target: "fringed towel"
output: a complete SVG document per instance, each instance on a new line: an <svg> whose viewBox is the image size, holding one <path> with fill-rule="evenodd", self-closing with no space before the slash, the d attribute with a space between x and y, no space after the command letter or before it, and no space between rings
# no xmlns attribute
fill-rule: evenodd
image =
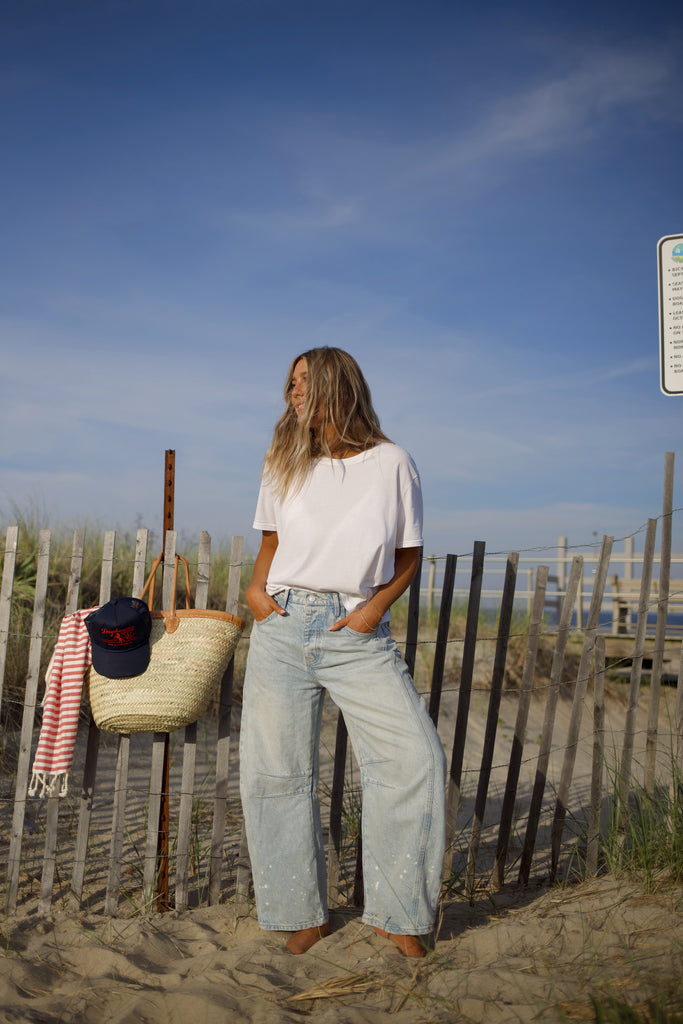
<svg viewBox="0 0 683 1024"><path fill-rule="evenodd" d="M46 674L46 690L43 702L43 719L28 796L65 796L68 790L68 773L71 767L77 732L84 676L92 661L89 637L84 619L94 608L78 610L64 617L60 626L57 643Z"/></svg>

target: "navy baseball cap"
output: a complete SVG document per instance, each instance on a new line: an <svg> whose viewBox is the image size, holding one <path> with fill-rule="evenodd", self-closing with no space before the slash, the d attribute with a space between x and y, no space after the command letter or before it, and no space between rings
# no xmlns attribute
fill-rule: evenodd
<svg viewBox="0 0 683 1024"><path fill-rule="evenodd" d="M141 598L119 597L108 602L85 618L85 623L90 637L93 667L100 675L110 678L123 678L142 674L148 666L150 659L150 637L152 621L148 606Z"/></svg>

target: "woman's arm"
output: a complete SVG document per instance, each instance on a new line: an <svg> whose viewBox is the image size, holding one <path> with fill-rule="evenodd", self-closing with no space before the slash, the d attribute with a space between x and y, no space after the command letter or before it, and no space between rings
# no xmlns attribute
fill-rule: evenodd
<svg viewBox="0 0 683 1024"><path fill-rule="evenodd" d="M420 560L421 548L398 548L395 553L395 571L391 580L380 586L367 604L339 620L331 628L331 632L340 629L347 625L356 632L367 633L374 631L390 607L407 589L415 576Z"/></svg>
<svg viewBox="0 0 683 1024"><path fill-rule="evenodd" d="M261 545L254 564L254 568L251 581L245 592L246 599L256 621L261 621L274 611L284 616L285 612L266 591L266 586L268 575L272 561L278 546L278 535L276 531L263 531Z"/></svg>

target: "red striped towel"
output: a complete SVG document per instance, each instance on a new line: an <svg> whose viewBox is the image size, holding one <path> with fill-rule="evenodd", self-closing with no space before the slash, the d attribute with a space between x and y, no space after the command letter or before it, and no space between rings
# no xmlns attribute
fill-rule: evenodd
<svg viewBox="0 0 683 1024"><path fill-rule="evenodd" d="M68 772L71 767L77 732L84 676L92 661L90 641L84 619L96 608L80 609L64 617L60 626L57 642L46 675L46 690L43 702L43 717L39 741L34 760L29 796L53 796L59 784L59 796L66 795L68 788Z"/></svg>

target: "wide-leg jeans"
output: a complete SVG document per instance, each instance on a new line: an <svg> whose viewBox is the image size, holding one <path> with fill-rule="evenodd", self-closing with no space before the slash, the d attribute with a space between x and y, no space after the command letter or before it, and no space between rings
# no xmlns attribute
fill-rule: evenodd
<svg viewBox="0 0 683 1024"><path fill-rule="evenodd" d="M424 935L433 927L441 883L445 841L445 758L440 739L385 622L368 635L345 628L330 633L329 627L346 613L338 595L291 589L274 597L287 614L270 616L253 627L245 680L240 742L241 790L260 927L275 930L298 930L323 924L328 919L326 869L318 795L319 741L325 689L342 712L360 770L363 797L362 829L365 906L362 921L393 933Z"/></svg>

